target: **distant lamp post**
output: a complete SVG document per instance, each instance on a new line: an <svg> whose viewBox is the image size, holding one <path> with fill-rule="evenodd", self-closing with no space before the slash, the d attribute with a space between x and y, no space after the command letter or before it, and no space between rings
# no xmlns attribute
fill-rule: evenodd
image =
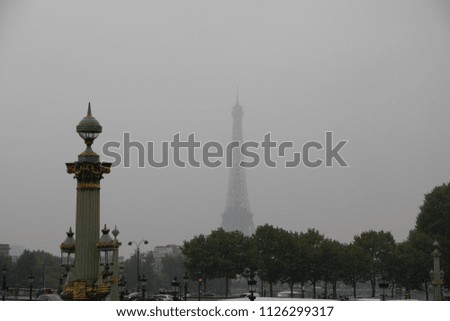
<svg viewBox="0 0 450 321"><path fill-rule="evenodd" d="M28 278L29 284L29 300L32 301L32 294L34 279L34 277L32 273L31 272Z"/></svg>
<svg viewBox="0 0 450 321"><path fill-rule="evenodd" d="M7 292L6 279L7 269L5 264L2 269L2 301L6 301L5 300Z"/></svg>
<svg viewBox="0 0 450 321"><path fill-rule="evenodd" d="M198 280L197 278L198 284L198 301L201 301L201 289L202 281L201 272L200 270L197 274L198 276Z"/></svg>
<svg viewBox="0 0 450 321"><path fill-rule="evenodd" d="M382 290L382 301L385 301L385 291L389 286L389 284L383 277L381 281L380 280L379 286Z"/></svg>
<svg viewBox="0 0 450 321"><path fill-rule="evenodd" d="M441 288L441 287L443 283L444 273L440 268L440 259L441 253L439 250L439 244L436 240L433 244L435 248L431 255L433 258L433 268L430 272L431 283L434 289L434 300L437 301L442 301Z"/></svg>
<svg viewBox="0 0 450 321"><path fill-rule="evenodd" d="M146 291L147 279L144 274L140 280L140 284L142 291L142 301L145 301L146 295Z"/></svg>
<svg viewBox="0 0 450 321"><path fill-rule="evenodd" d="M136 257L137 265L137 276L138 292L140 289L140 247L141 243L144 243L146 246L149 242L146 240L142 240L138 243L134 241L132 241L128 242L128 245L131 246L133 245L133 242L136 246L136 253L137 259Z"/></svg>
<svg viewBox="0 0 450 321"><path fill-rule="evenodd" d="M256 280L252 277L247 281L248 285L250 294L248 298L249 298L250 301L254 301L256 297L255 296L254 294L256 290L256 284L257 284Z"/></svg>
<svg viewBox="0 0 450 321"><path fill-rule="evenodd" d="M172 289L173 289L174 297L175 300L178 300L178 289L180 284L177 279L177 276L175 276L171 283Z"/></svg>
<svg viewBox="0 0 450 321"><path fill-rule="evenodd" d="M119 289L119 295L120 301L123 301L124 299L125 289L125 285L126 283L123 277L123 275L120 280L118 285Z"/></svg>
<svg viewBox="0 0 450 321"><path fill-rule="evenodd" d="M189 278L186 272L184 276L183 275L184 287L184 301L187 301L187 291L188 287L187 282Z"/></svg>
<svg viewBox="0 0 450 321"><path fill-rule="evenodd" d="M119 266L120 273L119 288L119 293L120 301L122 301L124 300L125 290L126 281L124 275L124 264L122 261Z"/></svg>

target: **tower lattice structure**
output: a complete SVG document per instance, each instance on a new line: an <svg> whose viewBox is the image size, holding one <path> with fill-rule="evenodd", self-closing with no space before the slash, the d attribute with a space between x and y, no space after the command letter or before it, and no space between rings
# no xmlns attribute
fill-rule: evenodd
<svg viewBox="0 0 450 321"><path fill-rule="evenodd" d="M248 236L254 233L255 229L253 221L253 215L251 212L248 198L245 168L241 167L240 163L242 159L242 155L239 148L233 148L232 161L232 167L230 168L226 203L225 206L225 210L222 216L222 228L226 231L239 231ZM239 146L241 146L243 141L243 109L239 102L239 96L237 95L236 103L232 110L231 114L233 119L232 140L234 142L239 142Z"/></svg>

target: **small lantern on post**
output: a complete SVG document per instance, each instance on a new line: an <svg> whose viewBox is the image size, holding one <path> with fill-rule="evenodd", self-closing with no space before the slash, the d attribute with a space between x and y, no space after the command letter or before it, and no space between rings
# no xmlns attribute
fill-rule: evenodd
<svg viewBox="0 0 450 321"><path fill-rule="evenodd" d="M32 301L32 289L33 291L34 278L33 273L30 273L29 278L28 276L29 286L29 300Z"/></svg>
<svg viewBox="0 0 450 321"><path fill-rule="evenodd" d="M61 253L61 265L65 270L66 276L68 275L67 274L74 265L75 247L75 241L74 234L71 227L70 227L68 232L66 232L67 238L61 243L60 247Z"/></svg>
<svg viewBox="0 0 450 321"><path fill-rule="evenodd" d="M140 278L140 283L142 291L142 301L145 301L146 297L146 291L147 279L144 274L143 276L142 274L141 280Z"/></svg>
<svg viewBox="0 0 450 321"><path fill-rule="evenodd" d="M257 282L254 278L253 275L248 281L249 293L250 291L249 299L250 301L254 301L256 297L255 296L254 294L256 290L256 286Z"/></svg>
<svg viewBox="0 0 450 321"><path fill-rule="evenodd" d="M6 301L5 300L7 293L6 279L7 269L6 265L4 265L2 269L2 301Z"/></svg>
<svg viewBox="0 0 450 321"><path fill-rule="evenodd" d="M178 289L180 284L177 279L177 276L175 276L171 283L172 288L173 290L174 296L174 300L178 300Z"/></svg>
<svg viewBox="0 0 450 321"><path fill-rule="evenodd" d="M102 235L98 243L97 242L97 247L99 251L100 257L100 264L103 268L103 279L107 278L110 274L109 270L113 263L113 256L115 244L112 238L110 237L109 232L110 231L105 225L102 231Z"/></svg>
<svg viewBox="0 0 450 321"><path fill-rule="evenodd" d="M183 275L184 287L184 301L187 301L187 290L188 286L187 282L189 278L186 272L184 276Z"/></svg>
<svg viewBox="0 0 450 321"><path fill-rule="evenodd" d="M382 290L382 301L385 301L385 290L389 287L389 283L384 279L384 276L380 282L379 281L379 286Z"/></svg>

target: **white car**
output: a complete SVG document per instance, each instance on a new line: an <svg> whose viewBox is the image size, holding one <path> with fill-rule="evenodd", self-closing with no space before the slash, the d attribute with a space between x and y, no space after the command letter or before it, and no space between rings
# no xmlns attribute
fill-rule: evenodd
<svg viewBox="0 0 450 321"><path fill-rule="evenodd" d="M164 294L159 294L152 296L159 301L173 301L173 297L172 295Z"/></svg>

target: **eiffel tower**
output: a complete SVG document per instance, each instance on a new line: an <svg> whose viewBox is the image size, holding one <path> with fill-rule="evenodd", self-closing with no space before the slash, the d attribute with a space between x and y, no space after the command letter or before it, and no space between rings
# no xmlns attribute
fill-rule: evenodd
<svg viewBox="0 0 450 321"><path fill-rule="evenodd" d="M239 231L248 236L254 233L253 214L251 213L248 199L245 169L239 165L242 159L242 155L237 148L233 150L232 166L230 169L226 203L225 206L225 210L222 216L222 228L226 231ZM242 123L243 113L243 109L239 102L239 94L237 93L235 106L232 109L233 126L232 135L232 141L239 142L241 147L243 140L243 128Z"/></svg>

